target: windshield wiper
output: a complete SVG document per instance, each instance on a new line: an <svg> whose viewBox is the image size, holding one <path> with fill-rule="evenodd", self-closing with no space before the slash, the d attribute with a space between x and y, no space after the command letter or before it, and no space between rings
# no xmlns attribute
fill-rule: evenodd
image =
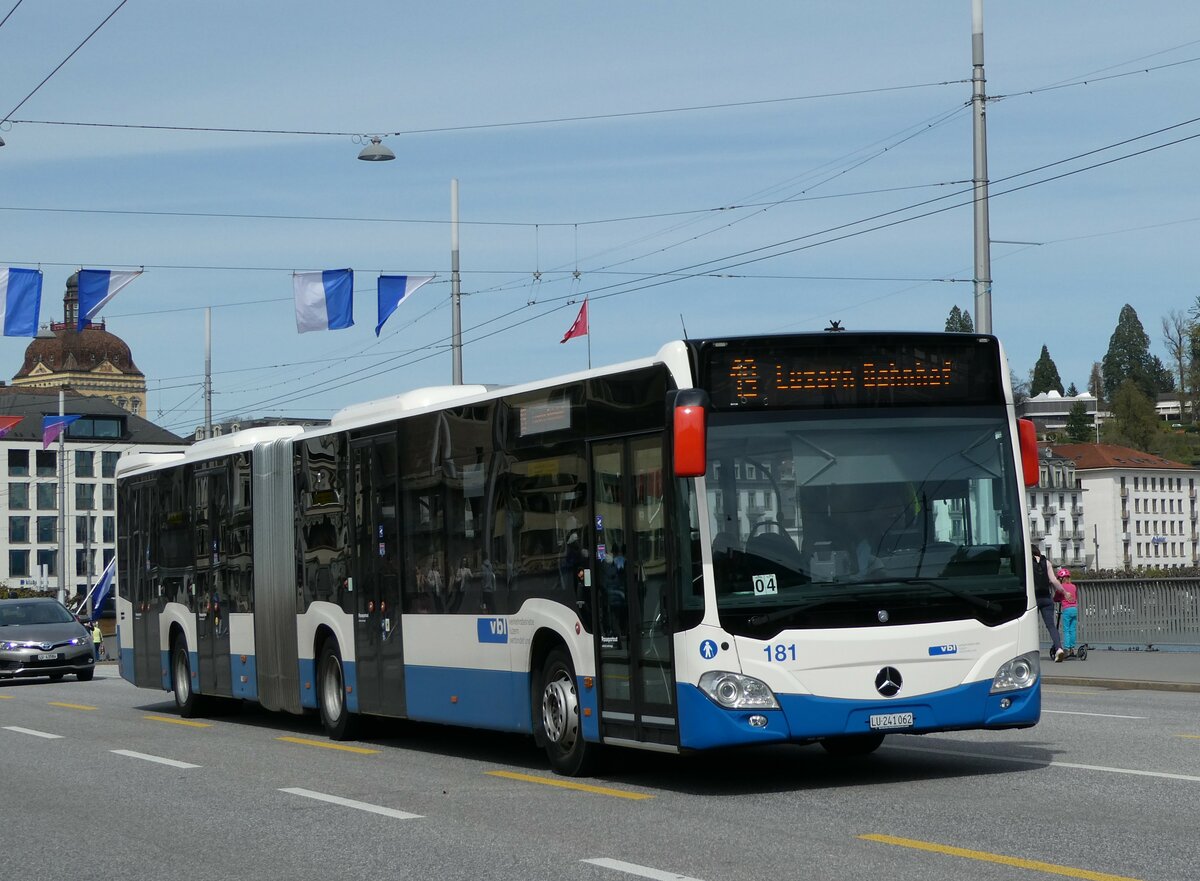
<svg viewBox="0 0 1200 881"><path fill-rule="evenodd" d="M1002 606L989 600L984 599L961 589L949 585L926 579L899 579L900 582L909 585L929 586L952 595L991 615L999 615L1003 610Z"/></svg>

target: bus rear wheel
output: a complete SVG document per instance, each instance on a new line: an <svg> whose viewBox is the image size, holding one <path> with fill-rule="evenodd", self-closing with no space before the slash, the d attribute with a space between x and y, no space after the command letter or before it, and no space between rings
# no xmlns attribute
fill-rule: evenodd
<svg viewBox="0 0 1200 881"><path fill-rule="evenodd" d="M540 732L551 766L555 772L565 776L586 776L593 770L599 757L600 746L586 741L583 735L577 683L574 669L569 656L562 648L551 651L543 667L540 694Z"/></svg>
<svg viewBox="0 0 1200 881"><path fill-rule="evenodd" d="M182 718L192 718L200 714L201 700L192 688L190 662L184 638L177 638L172 645L171 658L171 673L172 689L176 705Z"/></svg>
<svg viewBox="0 0 1200 881"><path fill-rule="evenodd" d="M871 733L828 738L821 740L821 744L827 752L834 756L843 757L851 757L867 755L878 749L883 742L885 735L878 733Z"/></svg>
<svg viewBox="0 0 1200 881"><path fill-rule="evenodd" d="M339 741L353 739L357 728L357 719L348 709L346 698L346 688L343 662L336 644L331 641L323 646L318 665L318 703L322 724L327 734L332 740Z"/></svg>

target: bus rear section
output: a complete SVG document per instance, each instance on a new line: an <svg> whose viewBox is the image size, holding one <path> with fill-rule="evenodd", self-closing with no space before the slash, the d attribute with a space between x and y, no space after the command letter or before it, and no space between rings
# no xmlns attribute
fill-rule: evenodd
<svg viewBox="0 0 1200 881"><path fill-rule="evenodd" d="M838 335L698 343L695 358L705 393L704 475L692 491L706 601L701 624L680 637L678 665L681 747L704 748L742 743L819 740L834 752L870 752L888 733L1029 727L1040 719L1037 616L1028 586L1022 485L1025 472L998 342L989 337L945 335Z"/></svg>

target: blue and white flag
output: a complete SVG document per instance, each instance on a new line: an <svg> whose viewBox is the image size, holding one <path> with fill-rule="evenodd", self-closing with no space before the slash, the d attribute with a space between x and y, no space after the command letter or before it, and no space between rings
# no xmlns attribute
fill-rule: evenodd
<svg viewBox="0 0 1200 881"><path fill-rule="evenodd" d="M381 328L387 319L395 310L402 299L433 279L434 276L402 276L380 275L378 281L378 322L375 329L376 336L380 335Z"/></svg>
<svg viewBox="0 0 1200 881"><path fill-rule="evenodd" d="M353 271L348 269L293 273L296 321L298 333L313 331L343 329L353 326Z"/></svg>
<svg viewBox="0 0 1200 881"><path fill-rule="evenodd" d="M3 323L3 336L37 336L38 324L42 286L42 273L38 270L18 268L0 268L0 319Z"/></svg>
<svg viewBox="0 0 1200 881"><path fill-rule="evenodd" d="M99 580L93 589L91 621L96 621L100 616L102 608L112 589L115 572L116 559L114 556L105 568Z"/></svg>
<svg viewBox="0 0 1200 881"><path fill-rule="evenodd" d="M82 269L78 272L78 307L77 330L82 330L87 322L94 318L101 308L105 305L122 289L136 278L142 274L142 270L128 271L118 271Z"/></svg>

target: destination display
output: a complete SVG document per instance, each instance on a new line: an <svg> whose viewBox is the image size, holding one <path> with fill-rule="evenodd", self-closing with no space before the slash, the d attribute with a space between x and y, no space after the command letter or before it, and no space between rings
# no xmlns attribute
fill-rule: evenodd
<svg viewBox="0 0 1200 881"><path fill-rule="evenodd" d="M893 341L886 335L863 335L828 341L828 337L765 338L709 342L701 346L702 375L714 409L751 407L810 408L1002 403L1004 399L996 340L986 337L963 339L933 335L915 345L911 336Z"/></svg>

